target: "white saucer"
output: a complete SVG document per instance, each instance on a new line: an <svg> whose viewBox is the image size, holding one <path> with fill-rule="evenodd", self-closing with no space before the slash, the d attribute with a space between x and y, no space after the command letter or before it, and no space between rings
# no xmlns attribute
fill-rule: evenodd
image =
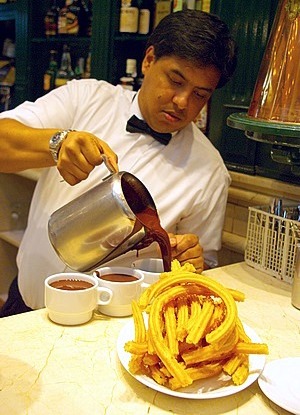
<svg viewBox="0 0 300 415"><path fill-rule="evenodd" d="M282 408L287 410L296 415L300 415L300 357L293 358L285 358L272 361L266 364L263 371L258 379L258 383L262 391L269 399Z"/></svg>

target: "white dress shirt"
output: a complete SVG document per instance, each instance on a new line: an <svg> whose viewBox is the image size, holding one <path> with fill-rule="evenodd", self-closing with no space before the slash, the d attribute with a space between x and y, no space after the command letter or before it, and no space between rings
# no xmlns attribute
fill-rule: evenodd
<svg viewBox="0 0 300 415"><path fill-rule="evenodd" d="M128 171L140 179L149 191L156 205L162 225L167 231L179 234L192 233L197 234L204 251L205 261L211 266L217 266L217 252L221 246L221 239L230 177L219 153L201 131L192 123L180 131L174 134L169 144L164 146L148 135L126 132L126 122L134 114L141 117L137 99L133 99L135 93L102 81L90 79L70 82L34 102L25 102L15 109L0 114L0 118L12 118L32 127L42 128L71 129L88 131L107 142L118 156L120 171ZM17 256L19 289L26 304L33 309L44 307L44 280L48 275L63 271L65 266L54 250L48 238L47 226L49 217L54 211L100 182L108 173L104 164L94 168L87 179L72 187L61 181L61 177L56 167L45 168L37 184L32 201L28 221L28 225ZM136 252L132 251L122 256L111 262L129 266L136 256ZM152 252L147 254L158 256L157 248L153 243Z"/></svg>

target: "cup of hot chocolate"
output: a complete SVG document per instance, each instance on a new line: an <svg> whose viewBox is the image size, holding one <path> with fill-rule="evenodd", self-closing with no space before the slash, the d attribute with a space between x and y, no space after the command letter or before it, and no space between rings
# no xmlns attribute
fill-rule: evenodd
<svg viewBox="0 0 300 415"><path fill-rule="evenodd" d="M117 317L123 317L132 315L131 301L138 300L143 290L144 277L142 271L127 267L112 267L103 267L95 270L93 274L97 279L100 287L110 289L113 293L111 301L107 304L98 306L98 311L106 315Z"/></svg>
<svg viewBox="0 0 300 415"><path fill-rule="evenodd" d="M98 286L98 279L93 276L82 273L72 272L53 274L45 279L45 307L47 308L49 317L53 322L65 325L78 325L88 322L92 317L97 305L105 305L111 302L113 295L112 291L108 288Z"/></svg>
<svg viewBox="0 0 300 415"><path fill-rule="evenodd" d="M159 277L162 272L164 272L163 260L159 258L144 258L142 259L138 259L133 262L132 264L132 268L141 270L144 276L144 283L150 285L158 281Z"/></svg>

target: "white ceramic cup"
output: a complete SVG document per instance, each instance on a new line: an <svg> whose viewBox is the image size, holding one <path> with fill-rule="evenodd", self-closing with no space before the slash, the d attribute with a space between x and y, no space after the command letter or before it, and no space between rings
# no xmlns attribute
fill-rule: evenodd
<svg viewBox="0 0 300 415"><path fill-rule="evenodd" d="M159 278L160 273L164 272L163 261L162 259L156 258L146 258L142 259L138 259L133 262L132 264L132 268L141 270L144 276L144 282L149 285L155 283Z"/></svg>
<svg viewBox="0 0 300 415"><path fill-rule="evenodd" d="M112 299L113 295L110 289L98 286L98 279L93 276L81 273L73 272L53 274L45 279L45 305L48 311L48 315L51 320L62 325L76 325L85 323L91 319L93 315L93 312L99 304L103 305L108 304ZM68 280L67 284L72 284L72 281L82 281L91 284L88 288L78 289L64 289L51 286L51 284L62 280ZM80 284L79 282L75 284Z"/></svg>
<svg viewBox="0 0 300 415"><path fill-rule="evenodd" d="M94 271L93 275L98 278L99 286L109 289L114 293L109 304L98 306L98 311L106 315L117 317L123 317L132 315L131 301L138 300L143 290L143 285L144 277L142 272L129 267L119 267L103 267ZM124 281L113 281L105 279L109 275L116 275L117 273L123 277L119 277ZM129 277L134 277L134 280L133 280Z"/></svg>

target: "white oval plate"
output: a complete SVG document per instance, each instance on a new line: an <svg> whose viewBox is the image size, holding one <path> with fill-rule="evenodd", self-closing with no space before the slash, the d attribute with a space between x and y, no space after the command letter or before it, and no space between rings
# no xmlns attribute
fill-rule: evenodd
<svg viewBox="0 0 300 415"><path fill-rule="evenodd" d="M285 358L272 361L266 364L264 369L258 380L259 385L262 391L269 399L282 408L287 410L296 415L300 415L300 357L294 358Z"/></svg>
<svg viewBox="0 0 300 415"><path fill-rule="evenodd" d="M174 391L157 383L151 378L145 375L135 375L130 372L128 367L131 355L123 349L126 342L134 339L134 324L132 319L123 327L119 334L117 344L117 350L118 356L124 368L137 380L143 384L155 390L168 395L189 399L208 399L222 397L234 394L246 388L256 380L262 371L265 363L265 355L249 355L249 366L250 372L246 381L241 385L237 386L233 385L230 377L224 374L212 377L208 379L195 381L191 386ZM245 325L244 326L246 332L253 342L261 343L262 341L253 329Z"/></svg>

